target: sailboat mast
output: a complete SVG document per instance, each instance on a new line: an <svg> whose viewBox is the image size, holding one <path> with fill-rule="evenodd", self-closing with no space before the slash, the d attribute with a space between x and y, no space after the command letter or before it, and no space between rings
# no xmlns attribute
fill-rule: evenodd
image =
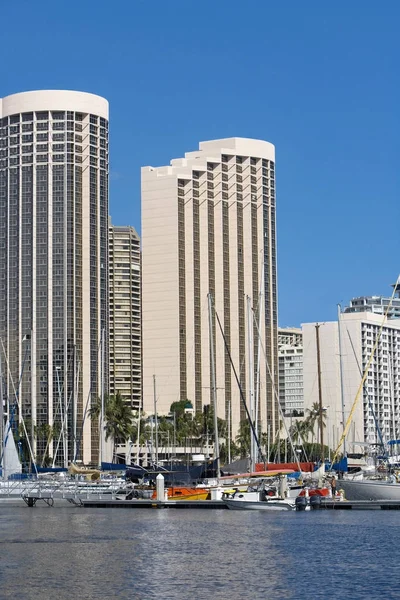
<svg viewBox="0 0 400 600"><path fill-rule="evenodd" d="M217 400L216 377L215 365L214 344L213 328L212 309L212 297L210 293L208 295L208 305L209 327L210 360L211 364L211 388L214 412L214 458L216 461L217 478L220 476L220 454L219 449L218 426Z"/></svg>
<svg viewBox="0 0 400 600"><path fill-rule="evenodd" d="M321 456L321 464L324 464L324 447L323 424L323 413L322 396L321 373L320 347L320 341L319 332L320 324L317 323L315 327L316 335L317 366L318 384L319 410L319 422L320 434Z"/></svg>
<svg viewBox="0 0 400 600"><path fill-rule="evenodd" d="M259 429L259 420L260 398L260 378L261 356L261 336L258 336L257 353L257 364L256 377L255 400L255 429L258 435ZM262 307L263 294L264 278L264 261L262 262L261 279L259 296L258 305L258 322L257 331L261 331L262 327L262 314L263 316Z"/></svg>
<svg viewBox="0 0 400 600"><path fill-rule="evenodd" d="M0 436L1 456L3 457L2 464L4 461L5 436L4 427L4 409L3 402L4 398L3 381L3 370L1 364L1 348L0 351ZM4 464L1 465L3 472L4 476Z"/></svg>
<svg viewBox="0 0 400 600"><path fill-rule="evenodd" d="M78 406L79 385L80 371L80 362L76 361L76 347L75 345L74 354L74 363L76 367L76 373L74 391L73 417L73 451L74 463L77 458L77 450L78 452L77 443L77 428Z"/></svg>
<svg viewBox="0 0 400 600"><path fill-rule="evenodd" d="M255 422L254 397L254 367L253 354L254 350L253 337L253 322L251 302L251 298L247 295L247 311L248 333L248 370L249 392L249 408L250 416L253 426ZM250 471L255 472L256 456L255 458L256 450L256 445L252 429L250 429Z"/></svg>
<svg viewBox="0 0 400 600"><path fill-rule="evenodd" d="M341 334L341 306L342 305L338 304L338 330L339 352L339 365L340 379L341 399L342 421L342 427L344 431L346 421L345 418L344 388L343 367L342 339ZM346 440L344 437L343 448L344 456L346 456Z"/></svg>
<svg viewBox="0 0 400 600"><path fill-rule="evenodd" d="M104 459L104 415L105 411L104 384L104 366L105 362L104 333L104 328L102 328L101 333L101 403L100 426L100 461L99 459L100 466Z"/></svg>
<svg viewBox="0 0 400 600"><path fill-rule="evenodd" d="M158 427L157 406L156 384L156 376L154 373L153 378L153 382L154 402L154 406L155 428L155 462L156 468L158 465Z"/></svg>
<svg viewBox="0 0 400 600"><path fill-rule="evenodd" d="M2 364L1 353L1 349L0 348L0 436L1 456L5 457L4 456L4 413L3 402L4 398L3 381ZM1 466L4 468L4 465Z"/></svg>
<svg viewBox="0 0 400 600"><path fill-rule="evenodd" d="M232 463L231 462L231 401L232 400L228 399L228 426L227 424L228 430L228 464Z"/></svg>
<svg viewBox="0 0 400 600"><path fill-rule="evenodd" d="M393 367L391 355L389 349L388 354L389 376L389 384L391 404L391 409L392 431L392 439L395 440L396 438L396 427L395 416L394 393L394 386Z"/></svg>

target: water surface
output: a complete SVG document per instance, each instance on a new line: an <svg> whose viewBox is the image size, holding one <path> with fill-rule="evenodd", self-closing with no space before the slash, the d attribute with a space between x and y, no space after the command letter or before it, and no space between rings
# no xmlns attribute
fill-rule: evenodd
<svg viewBox="0 0 400 600"><path fill-rule="evenodd" d="M273 513L250 511L123 509L87 509L65 506L27 508L0 504L0 598L39 599L163 599L249 599L253 600L346 598L351 599L394 599L400 597L399 558L400 513L396 511L319 511L307 513Z"/></svg>

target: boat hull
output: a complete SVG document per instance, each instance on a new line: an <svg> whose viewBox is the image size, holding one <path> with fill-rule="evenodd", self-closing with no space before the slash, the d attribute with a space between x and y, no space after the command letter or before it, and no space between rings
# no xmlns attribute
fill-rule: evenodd
<svg viewBox="0 0 400 600"><path fill-rule="evenodd" d="M223 500L230 510L258 510L279 511L283 511L294 510L295 506L292 504L282 500L260 501L253 501L237 500L231 499L233 500Z"/></svg>
<svg viewBox="0 0 400 600"><path fill-rule="evenodd" d="M339 488L344 490L346 500L393 500L400 501L400 484L377 481L341 480L338 484Z"/></svg>
<svg viewBox="0 0 400 600"><path fill-rule="evenodd" d="M207 500L209 496L209 492L205 490L205 492L196 493L183 495L174 496L174 495L168 497L169 500L183 500L188 501Z"/></svg>

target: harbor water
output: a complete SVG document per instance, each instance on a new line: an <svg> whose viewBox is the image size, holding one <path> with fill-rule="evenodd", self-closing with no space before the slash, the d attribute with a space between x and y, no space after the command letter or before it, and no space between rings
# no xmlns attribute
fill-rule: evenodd
<svg viewBox="0 0 400 600"><path fill-rule="evenodd" d="M88 509L65 506L27 508L3 503L0 508L0 598L39 599L157 599L170 600L194 597L198 600L209 599L311 599L346 598L353 599L394 599L400 596L398 577L400 522L400 513L396 511L345 511L285 512L208 510L104 509Z"/></svg>

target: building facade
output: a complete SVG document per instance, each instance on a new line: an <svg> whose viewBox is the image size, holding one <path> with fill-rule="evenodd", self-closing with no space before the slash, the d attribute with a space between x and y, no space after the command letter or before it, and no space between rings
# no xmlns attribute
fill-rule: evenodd
<svg viewBox="0 0 400 600"><path fill-rule="evenodd" d="M100 391L99 344L102 330L108 329L108 269L108 101L92 94L68 91L35 91L17 94L0 99L0 333L4 375L9 409L16 410L36 429L31 441L38 460L47 455L52 458L62 435L55 464L66 464L75 457L87 463L98 459L98 430L86 415L92 400L96 401ZM48 426L54 429L54 439L48 436ZM19 396L19 407L15 407L14 396Z"/></svg>
<svg viewBox="0 0 400 600"><path fill-rule="evenodd" d="M349 306L344 309L344 313L370 312L384 315L389 305L388 318L400 318L400 285L397 284L394 298L382 296L364 296L351 299Z"/></svg>
<svg viewBox="0 0 400 600"><path fill-rule="evenodd" d="M140 300L141 290L141 267L140 238L133 227L125 226L115 226L110 223L109 232L109 305L110 316L109 337L110 395L119 393L133 409L138 409L141 404L141 304Z"/></svg>
<svg viewBox="0 0 400 600"><path fill-rule="evenodd" d="M302 330L299 328L278 328L278 335L279 375L279 395L280 403L283 413L287 416L300 416L304 414L303 372L303 349Z"/></svg>
<svg viewBox="0 0 400 600"><path fill-rule="evenodd" d="M337 322L322 323L319 328L322 400L324 405L327 423L325 439L333 449L337 445L359 389L363 372L367 365L379 333L383 317L370 312L358 313L343 313L340 321L343 387L344 421L342 413L342 400L340 372L339 332ZM385 442L391 439L398 439L400 432L400 319L386 319L376 350L357 404L347 438L347 450L351 452L359 452L363 450L356 442L374 444L379 442L378 430L375 423L376 419ZM304 395L306 408L311 408L318 400L316 341L315 324L303 324L304 364Z"/></svg>
<svg viewBox="0 0 400 600"><path fill-rule="evenodd" d="M170 166L142 168L142 273L143 389L144 409L151 411L153 404L153 375L156 379L157 410L167 413L173 401L189 399L199 413L211 400L212 377L209 326L208 293L212 299L211 321L219 417L231 421L233 433L237 431L240 421L246 418L236 375L247 403L256 412L258 406L258 422L261 430L274 432L278 422L276 389L278 377L277 326L275 174L275 147L268 142L242 138L229 138L200 143L199 150L185 154L184 158L172 160Z"/></svg>

